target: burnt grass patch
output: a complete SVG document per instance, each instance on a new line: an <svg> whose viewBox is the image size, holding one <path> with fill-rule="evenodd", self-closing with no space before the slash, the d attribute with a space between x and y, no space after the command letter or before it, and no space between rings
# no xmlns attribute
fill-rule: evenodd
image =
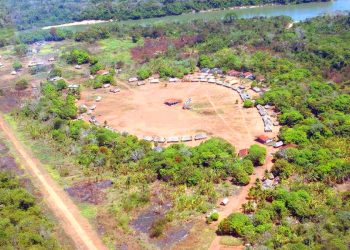
<svg viewBox="0 0 350 250"><path fill-rule="evenodd" d="M147 236L149 243L150 243L161 249L169 249L173 247L185 238L186 238L193 225L193 222L186 222L184 223L180 222L176 225L174 225L167 220L166 215L172 207L172 204L169 202L165 202L164 199L159 199L161 190L157 190L157 192L153 193L151 200L151 205L144 209L135 219L130 222L130 226L135 230L137 234L142 235L142 234Z"/></svg>
<svg viewBox="0 0 350 250"><path fill-rule="evenodd" d="M96 205L103 203L106 199L106 195L104 191L102 191L106 189L111 186L112 186L113 182L109 180L103 180L99 181L90 181L80 182L75 184L71 187L65 189L65 190L70 196L74 198L80 202L93 204Z"/></svg>
<svg viewBox="0 0 350 250"><path fill-rule="evenodd" d="M24 172L18 165L16 162L15 158L14 158L10 156L5 156L0 158L0 169L1 171L5 171L15 175L22 175Z"/></svg>

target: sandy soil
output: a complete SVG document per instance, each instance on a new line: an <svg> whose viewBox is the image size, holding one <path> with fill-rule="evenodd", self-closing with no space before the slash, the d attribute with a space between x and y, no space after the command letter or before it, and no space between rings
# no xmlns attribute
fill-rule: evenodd
<svg viewBox="0 0 350 250"><path fill-rule="evenodd" d="M239 149L246 148L253 144L256 137L264 133L262 120L255 108L247 109L243 109L241 100L238 94L234 91L224 87L206 83L168 83L166 87L164 83L152 85L150 84L131 89L124 89L119 93L116 94L110 93L108 89L88 90L84 90L79 104L87 104L88 107L95 103L93 99L97 96L102 96L102 102L96 103L97 107L93 114L100 123L107 121L108 125L120 131L126 131L139 137L150 136L161 136L165 137L172 136L194 135L199 132L205 132L212 136L219 136L229 141ZM193 99L192 106L192 110L182 110L182 104L170 107L164 104L164 100L171 98L181 99L184 101L190 97ZM277 133L277 129L270 135L273 136ZM201 142L192 142L189 144L194 145ZM235 104L237 99L239 104Z"/></svg>
<svg viewBox="0 0 350 250"><path fill-rule="evenodd" d="M62 27L76 26L81 25L89 25L102 23L114 21L112 20L107 21L101 20L84 20L84 21L68 23L59 25L49 26L44 27L41 29L48 29Z"/></svg>
<svg viewBox="0 0 350 250"><path fill-rule="evenodd" d="M61 224L67 235L71 237L75 244L77 249L102 250L106 248L96 233L85 218L81 216L78 209L65 193L63 191L47 173L38 161L29 154L15 136L11 130L7 125L0 115L0 127L9 141L11 141L13 145L23 160L25 169L33 176L33 184L36 185L42 194L48 206Z"/></svg>

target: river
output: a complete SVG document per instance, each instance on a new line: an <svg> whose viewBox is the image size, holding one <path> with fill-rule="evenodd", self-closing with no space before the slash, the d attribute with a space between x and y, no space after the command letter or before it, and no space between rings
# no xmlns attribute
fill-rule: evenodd
<svg viewBox="0 0 350 250"><path fill-rule="evenodd" d="M206 12L194 13L190 13L184 14L177 16L170 16L159 18L153 18L141 20L125 21L122 23L134 23L145 24L160 23L177 21L182 22L199 19L211 20L216 19L221 19L229 12L234 11L239 17L244 18L250 18L258 16L265 16L267 17L284 15L289 16L295 21L302 21L306 19L318 16L323 14L327 14L334 13L338 11L350 11L350 0L333 0L335 1L327 2L310 3L291 5L278 5L260 6L229 10L214 10Z"/></svg>

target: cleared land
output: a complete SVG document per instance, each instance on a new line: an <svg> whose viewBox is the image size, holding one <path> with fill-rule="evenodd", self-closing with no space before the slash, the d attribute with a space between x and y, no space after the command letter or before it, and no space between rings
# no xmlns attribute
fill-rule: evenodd
<svg viewBox="0 0 350 250"><path fill-rule="evenodd" d="M100 123L107 121L108 125L120 131L126 131L139 137L150 136L164 136L162 137L193 135L200 132L206 132L208 135L221 137L229 141L239 149L249 147L254 141L256 137L264 133L262 120L255 108L244 109L239 96L235 91L223 87L205 83L183 83L154 84L156 85L149 84L135 88L123 89L120 93L114 94L110 93L108 89L90 90L86 90L82 92L82 98L79 103L82 104L93 105L96 96L102 96L102 101L97 103L97 107L93 114ZM183 110L181 104L173 106L168 106L164 104L164 100L171 98L181 99L184 101L190 97L193 99L191 110ZM200 143L198 142L191 142L192 145ZM271 135L277 134L277 129Z"/></svg>

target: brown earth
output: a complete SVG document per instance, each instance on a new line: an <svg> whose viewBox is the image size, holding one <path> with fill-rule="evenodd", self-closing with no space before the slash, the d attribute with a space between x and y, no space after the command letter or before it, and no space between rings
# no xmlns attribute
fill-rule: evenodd
<svg viewBox="0 0 350 250"><path fill-rule="evenodd" d="M205 132L209 135L221 137L227 140L239 149L246 148L255 142L256 137L264 133L262 120L255 108L245 109L242 106L242 102L238 94L233 90L220 86L204 83L171 83L163 84L147 85L135 88L123 89L119 94L110 93L108 89L88 90L84 90L79 104L87 104L88 107L95 103L94 99L97 95L102 97L102 102L96 103L97 107L93 114L101 124L106 121L109 126L121 131L126 131L141 138L145 136L161 136L165 137L174 136L194 135L199 132ZM181 104L169 107L163 103L165 99L173 98L185 100L190 97L193 99L191 110L183 110ZM271 137L277 135L278 129L274 128L274 132L270 133ZM195 145L201 142L190 142L189 145ZM85 117L87 121L89 117Z"/></svg>
<svg viewBox="0 0 350 250"><path fill-rule="evenodd" d="M33 183L41 192L45 201L50 209L57 218L67 235L71 237L75 244L77 249L86 249L97 250L106 249L98 235L92 228L88 221L80 214L78 209L75 204L71 201L67 195L46 172L38 160L29 154L16 137L0 115L0 127L9 141L11 141L14 147L18 152L22 159L25 169L30 173L33 178Z"/></svg>

